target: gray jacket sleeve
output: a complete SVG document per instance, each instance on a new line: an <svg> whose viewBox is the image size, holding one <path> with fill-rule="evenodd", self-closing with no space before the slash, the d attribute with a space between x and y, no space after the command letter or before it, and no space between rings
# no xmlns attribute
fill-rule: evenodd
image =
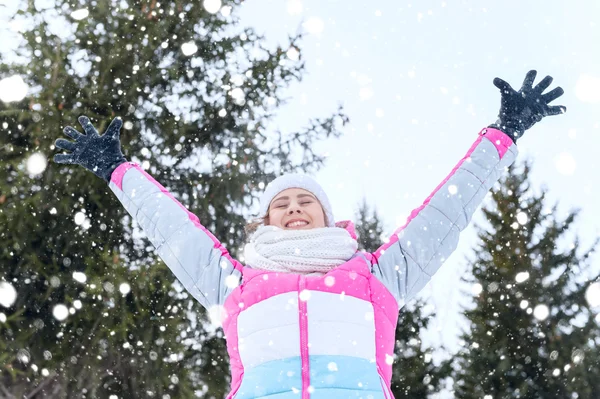
<svg viewBox="0 0 600 399"><path fill-rule="evenodd" d="M465 156L419 208L413 210L406 224L394 232L389 241L373 253L373 272L395 297L400 307L418 294L445 261L457 247L460 233L468 224L488 192L509 165L513 163L517 154L517 148L510 138L499 130L487 128L482 130L477 139Z"/></svg>
<svg viewBox="0 0 600 399"><path fill-rule="evenodd" d="M239 283L242 265L231 257L228 252L222 245L200 222L197 216L191 213L179 202L159 183L135 163L129 162L119 166L112 174L109 186L128 212L139 224L156 249L158 254L185 288L206 308L217 305L222 305L228 295Z"/></svg>

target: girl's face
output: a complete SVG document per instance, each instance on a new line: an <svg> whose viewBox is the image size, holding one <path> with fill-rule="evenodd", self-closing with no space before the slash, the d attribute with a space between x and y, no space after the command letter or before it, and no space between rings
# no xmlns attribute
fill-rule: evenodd
<svg viewBox="0 0 600 399"><path fill-rule="evenodd" d="M298 188L291 188L283 191L276 195L269 207L269 219L267 224L288 230L293 230L319 228L325 227L325 217L323 209L320 203L312 193L306 190Z"/></svg>

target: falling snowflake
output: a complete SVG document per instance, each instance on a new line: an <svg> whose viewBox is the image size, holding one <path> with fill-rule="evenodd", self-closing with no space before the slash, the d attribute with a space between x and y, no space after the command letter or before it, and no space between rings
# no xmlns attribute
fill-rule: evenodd
<svg viewBox="0 0 600 399"><path fill-rule="evenodd" d="M0 305L1 305L7 308L11 306L15 301L17 296L17 292L13 286L10 283L2 281L4 282L0 282Z"/></svg>
<svg viewBox="0 0 600 399"><path fill-rule="evenodd" d="M207 12L212 13L210 14L215 14L220 10L221 6L222 5L221 0L204 0L203 5Z"/></svg>
<svg viewBox="0 0 600 399"><path fill-rule="evenodd" d="M29 174L35 176L39 175L46 169L47 165L47 160L45 155L39 152L38 152L31 155L27 160L27 170Z"/></svg>
<svg viewBox="0 0 600 399"><path fill-rule="evenodd" d="M20 76L16 75L0 80L0 100L6 103L11 102L17 102L22 100L26 96L29 89L27 85Z"/></svg>
<svg viewBox="0 0 600 399"><path fill-rule="evenodd" d="M198 48L196 44L192 41L184 43L180 46L182 51L185 56L189 56L195 54L198 50Z"/></svg>
<svg viewBox="0 0 600 399"><path fill-rule="evenodd" d="M82 20L88 17L89 15L89 10L85 8L83 9L79 9L71 13L71 17L76 20Z"/></svg>
<svg viewBox="0 0 600 399"><path fill-rule="evenodd" d="M536 306L533 310L533 314L535 318L541 321L545 320L548 316L549 314L549 310L547 306L542 304Z"/></svg>
<svg viewBox="0 0 600 399"><path fill-rule="evenodd" d="M590 284L586 290L585 295L586 300L591 307L599 307L600 305L600 282L595 282L591 284Z"/></svg>
<svg viewBox="0 0 600 399"><path fill-rule="evenodd" d="M119 289L120 293L124 295L128 294L131 290L131 288L129 284L127 283L122 283L121 285L120 283Z"/></svg>
<svg viewBox="0 0 600 399"><path fill-rule="evenodd" d="M529 273L527 272L521 272L516 275L515 280L518 284L519 283L526 281L528 278L529 280Z"/></svg>
<svg viewBox="0 0 600 399"><path fill-rule="evenodd" d="M68 308L63 304L58 304L56 305L55 305L52 312L54 317L58 320L60 321L64 321L68 316L69 312Z"/></svg>
<svg viewBox="0 0 600 399"><path fill-rule="evenodd" d="M303 25L303 26L307 31L307 32L311 34L318 35L322 33L324 29L324 24L323 20L317 17L310 17Z"/></svg>

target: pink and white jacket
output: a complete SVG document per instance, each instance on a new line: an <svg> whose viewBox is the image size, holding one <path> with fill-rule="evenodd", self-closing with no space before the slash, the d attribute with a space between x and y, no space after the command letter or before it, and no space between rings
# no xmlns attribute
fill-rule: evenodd
<svg viewBox="0 0 600 399"><path fill-rule="evenodd" d="M393 398L390 389L395 330L399 309L422 289L457 246L459 236L490 189L516 157L517 150L511 139L499 130L484 128L467 153L420 207L413 211L404 226L395 231L388 242L373 253L357 252L353 258L323 276L308 276L251 269L232 258L220 242L180 203L161 185L134 163L121 164L113 173L109 187L144 230L163 260L187 290L206 308L221 307L225 310L223 324L230 356L232 377L230 399L278 399ZM345 227L356 237L351 223L340 223Z"/></svg>

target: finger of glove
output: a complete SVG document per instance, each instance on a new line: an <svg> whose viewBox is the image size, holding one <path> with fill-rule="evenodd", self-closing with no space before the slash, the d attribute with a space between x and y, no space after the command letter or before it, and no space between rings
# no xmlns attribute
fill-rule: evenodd
<svg viewBox="0 0 600 399"><path fill-rule="evenodd" d="M493 81L493 84L504 93L507 93L514 92L514 89L505 81L499 78L495 78Z"/></svg>
<svg viewBox="0 0 600 399"><path fill-rule="evenodd" d="M533 91L540 94L547 88L548 88L551 83L552 83L553 79L551 76L546 76L539 84L534 87Z"/></svg>
<svg viewBox="0 0 600 399"><path fill-rule="evenodd" d="M54 155L53 159L55 163L64 164L74 164L73 158L72 155L68 154L57 154L55 155Z"/></svg>
<svg viewBox="0 0 600 399"><path fill-rule="evenodd" d="M120 134L120 130L123 124L122 119L120 118L115 118L111 123L107 129L105 134L114 138L118 139Z"/></svg>
<svg viewBox="0 0 600 399"><path fill-rule="evenodd" d="M75 140L77 140L82 137L83 137L83 134L82 134L72 127L70 126L66 126L63 130L64 134Z"/></svg>
<svg viewBox="0 0 600 399"><path fill-rule="evenodd" d="M91 123L88 117L84 116L80 116L78 119L79 122L83 128L87 136L97 136L99 135L97 131Z"/></svg>
<svg viewBox="0 0 600 399"><path fill-rule="evenodd" d="M520 90L522 92L526 92L530 90L531 90L537 74L537 70L530 70L526 75Z"/></svg>
<svg viewBox="0 0 600 399"><path fill-rule="evenodd" d="M62 149L69 151L73 151L76 149L77 145L74 143L65 139L57 139L55 142L55 146Z"/></svg>
<svg viewBox="0 0 600 399"><path fill-rule="evenodd" d="M548 115L549 116L562 114L566 112L566 107L564 106L552 106L547 108L546 115Z"/></svg>
<svg viewBox="0 0 600 399"><path fill-rule="evenodd" d="M558 87L541 96L542 100L547 104L564 94L564 90L560 87Z"/></svg>

